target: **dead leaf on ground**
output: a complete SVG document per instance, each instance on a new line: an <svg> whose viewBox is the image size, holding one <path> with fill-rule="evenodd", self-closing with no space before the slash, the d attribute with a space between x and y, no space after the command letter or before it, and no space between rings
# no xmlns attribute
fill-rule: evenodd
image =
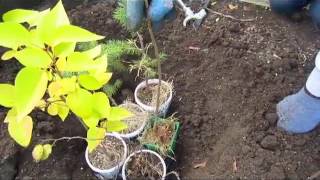
<svg viewBox="0 0 320 180"><path fill-rule="evenodd" d="M195 165L194 166L195 169L199 168L203 168L206 167L207 163L207 161L203 161L205 162L199 163Z"/></svg>
<svg viewBox="0 0 320 180"><path fill-rule="evenodd" d="M228 7L230 10L234 10L238 9L238 5L229 4Z"/></svg>
<svg viewBox="0 0 320 180"><path fill-rule="evenodd" d="M236 172L238 171L238 168L236 159L234 159L233 166L233 171Z"/></svg>

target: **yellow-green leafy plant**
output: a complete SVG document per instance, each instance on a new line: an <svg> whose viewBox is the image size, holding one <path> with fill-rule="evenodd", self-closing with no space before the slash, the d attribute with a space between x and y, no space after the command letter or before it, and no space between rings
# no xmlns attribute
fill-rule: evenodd
<svg viewBox="0 0 320 180"><path fill-rule="evenodd" d="M20 145L24 147L29 146L32 137L33 123L37 119L32 119L30 113L36 108L46 111L53 116L59 116L63 122L70 112L74 113L79 119L87 130L87 138L88 146L90 153L103 140L106 132L121 131L127 127L121 120L131 115L131 113L124 109L119 107L111 107L108 96L100 89L110 80L112 73L107 71L108 65L106 55L101 52L101 46L98 45L91 49L81 52L75 51L76 43L83 42L96 41L105 38L100 36L79 27L71 25L61 1L54 7L43 11L38 11L19 9L11 10L3 15L3 22L0 22L0 45L8 49L1 57L2 60L8 60L14 58L22 64L23 68L17 73L14 84L0 84L0 105L9 108L4 122L8 124L8 130L11 137ZM51 144L41 144L34 148L33 155L36 161L45 159L51 154ZM58 139L58 140L71 139L67 137ZM57 140L53 139L53 145Z"/></svg>

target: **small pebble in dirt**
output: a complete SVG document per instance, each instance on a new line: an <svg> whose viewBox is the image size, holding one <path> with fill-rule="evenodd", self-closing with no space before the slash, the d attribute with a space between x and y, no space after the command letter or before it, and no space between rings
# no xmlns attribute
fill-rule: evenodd
<svg viewBox="0 0 320 180"><path fill-rule="evenodd" d="M246 155L247 154L250 152L251 148L251 147L247 145L243 145L245 146L242 146L242 153Z"/></svg>
<svg viewBox="0 0 320 180"><path fill-rule="evenodd" d="M241 28L240 23L235 23L231 24L229 28L230 32L237 33L239 32Z"/></svg>
<svg viewBox="0 0 320 180"><path fill-rule="evenodd" d="M271 125L275 125L278 119L278 117L276 113L267 113L265 114L265 118Z"/></svg>
<svg viewBox="0 0 320 180"><path fill-rule="evenodd" d="M279 144L279 143L276 136L271 135L267 135L261 142L260 145L261 143L262 148L264 148L270 150L276 150L278 148Z"/></svg>
<svg viewBox="0 0 320 180"><path fill-rule="evenodd" d="M304 140L301 136L301 138L298 138L295 142L294 140L294 145L299 146L304 146L306 143L307 142L305 138Z"/></svg>

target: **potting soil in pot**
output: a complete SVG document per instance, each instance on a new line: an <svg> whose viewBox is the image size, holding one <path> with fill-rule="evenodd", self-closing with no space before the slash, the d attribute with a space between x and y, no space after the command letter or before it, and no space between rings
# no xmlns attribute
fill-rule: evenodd
<svg viewBox="0 0 320 180"><path fill-rule="evenodd" d="M155 107L157 102L158 86L158 84L150 84L146 87L142 88L138 91L138 97L141 101L144 104ZM160 105L164 103L168 98L170 94L170 87L163 83L161 83L160 90Z"/></svg>
<svg viewBox="0 0 320 180"><path fill-rule="evenodd" d="M121 121L124 122L127 126L129 128L127 128L120 132L123 134L126 134L131 133L140 128L143 124L144 123L148 120L148 113L145 112L141 109L140 109L138 105L133 104L129 102L126 102L122 105L121 106L125 108L129 111L135 115L133 116L132 116Z"/></svg>
<svg viewBox="0 0 320 180"><path fill-rule="evenodd" d="M132 157L131 158L129 162L128 162L126 171L127 179L130 180L136 179L153 180L157 180L162 178L163 171L161 162L160 161L155 155L148 153L139 153Z"/></svg>
<svg viewBox="0 0 320 180"><path fill-rule="evenodd" d="M118 165L118 164L122 159L124 155L123 152L124 152L123 145L120 140L114 137L106 137L104 141L91 153L89 153L89 159L93 166L100 169L109 169Z"/></svg>

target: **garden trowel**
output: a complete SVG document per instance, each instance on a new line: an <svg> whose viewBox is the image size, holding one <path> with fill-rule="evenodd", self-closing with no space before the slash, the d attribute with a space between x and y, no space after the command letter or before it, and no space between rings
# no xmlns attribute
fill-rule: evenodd
<svg viewBox="0 0 320 180"><path fill-rule="evenodd" d="M207 14L206 10L205 9L201 9L199 12L195 13L191 10L191 8L186 6L183 2L182 0L176 0L176 1L182 8L185 13L185 17L186 16L183 22L183 25L186 26L189 21L192 20L202 20Z"/></svg>
<svg viewBox="0 0 320 180"><path fill-rule="evenodd" d="M205 18L204 16L202 19L196 19L193 24L194 29L197 30L198 30ZM209 4L210 4L210 0L202 0L202 10L206 10L204 9L208 8Z"/></svg>

